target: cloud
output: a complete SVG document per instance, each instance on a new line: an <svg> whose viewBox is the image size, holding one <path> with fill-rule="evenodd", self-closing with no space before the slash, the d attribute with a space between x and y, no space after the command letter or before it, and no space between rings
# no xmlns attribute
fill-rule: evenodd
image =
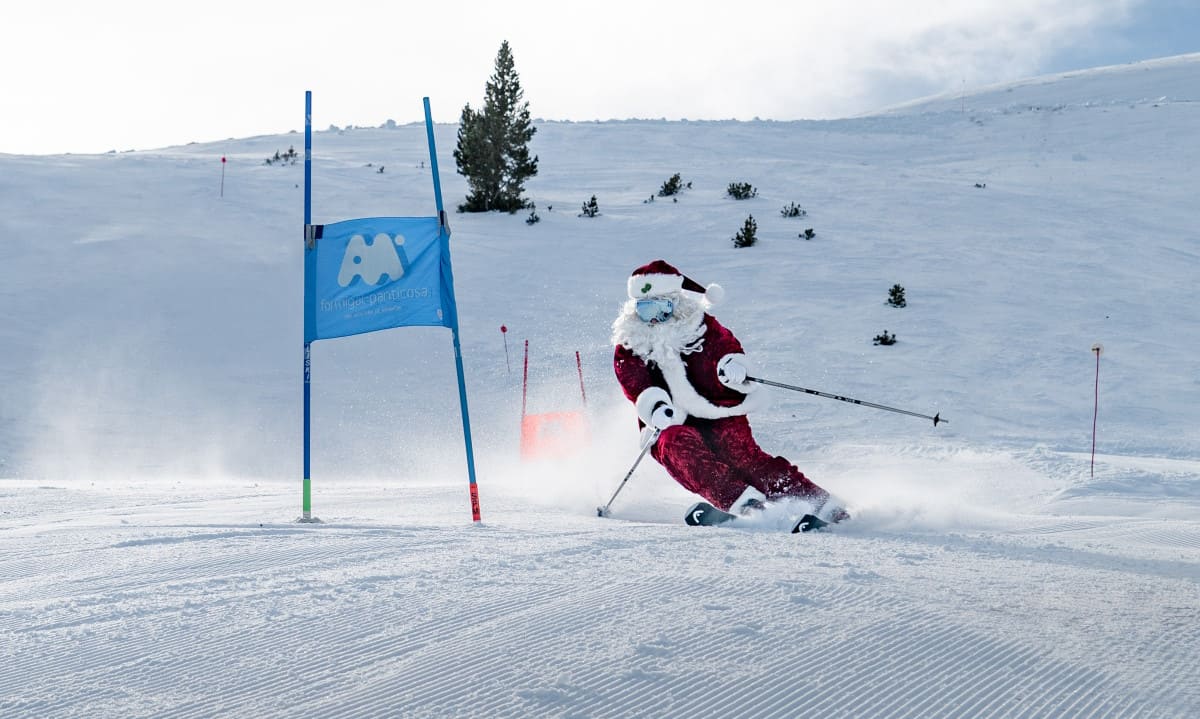
<svg viewBox="0 0 1200 719"><path fill-rule="evenodd" d="M1141 3L1136 0L979 0L949 3L931 0L836 0L707 4L618 0L594 5L533 0L519 6L472 0L450 12L350 0L337 3L238 3L215 0L187 21L187 32L153 3L115 0L100 10L86 3L29 3L14 9L17 32L0 49L0 63L23 71L11 74L0 102L0 152L41 152L145 148L299 129L303 90L313 89L319 126L419 121L421 96L431 96L436 121L454 122L464 104L479 105L499 42L509 39L533 115L550 119L669 118L829 118L857 114L918 96L1036 75L1049 55L1087 42L1101 28L1118 28Z"/></svg>
<svg viewBox="0 0 1200 719"><path fill-rule="evenodd" d="M519 59L535 54L529 65L527 95L537 100L537 113L550 117L774 118L779 119L828 118L860 113L892 103L967 85L980 85L1038 74L1044 59L1059 48L1087 40L1097 26L1121 22L1131 3L1122 0L1066 1L997 1L947 3L924 0L902 4L887 2L758 3L706 14L689 13L668 3L636 13L639 23L626 29L601 23L585 36L574 37L551 58L536 46L514 45ZM681 38L670 42L662 34L668 28Z"/></svg>

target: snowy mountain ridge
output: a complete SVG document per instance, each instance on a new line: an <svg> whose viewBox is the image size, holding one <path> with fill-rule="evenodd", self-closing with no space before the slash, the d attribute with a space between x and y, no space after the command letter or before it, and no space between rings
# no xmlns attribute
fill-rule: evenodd
<svg viewBox="0 0 1200 719"><path fill-rule="evenodd" d="M1193 102L1200 100L1194 78L1200 63L1200 52L1184 55L1035 77L1016 82L1001 83L946 93L910 101L869 113L865 116L912 114L940 112L986 112L1009 111L1033 106L1062 108L1070 106L1099 107L1131 104Z"/></svg>

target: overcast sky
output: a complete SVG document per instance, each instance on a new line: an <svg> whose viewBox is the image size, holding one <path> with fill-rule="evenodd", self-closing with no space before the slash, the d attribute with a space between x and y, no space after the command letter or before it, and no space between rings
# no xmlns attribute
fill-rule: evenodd
<svg viewBox="0 0 1200 719"><path fill-rule="evenodd" d="M537 118L571 120L639 118L696 119L816 119L848 116L932 94L1049 73L1200 51L1200 3L1195 0L795 0L785 2L640 0L419 3L370 0L210 0L200 3L127 0L87 1L42 0L8 4L0 50L0 153L85 153L153 148L302 129L304 90L313 90L316 128L421 120L421 97L430 96L435 122L456 122L464 103L479 107L500 41L509 40L531 113Z"/></svg>

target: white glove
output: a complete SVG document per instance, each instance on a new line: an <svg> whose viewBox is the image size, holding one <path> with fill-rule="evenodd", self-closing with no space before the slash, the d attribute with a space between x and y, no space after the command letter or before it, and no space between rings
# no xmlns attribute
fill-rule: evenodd
<svg viewBox="0 0 1200 719"><path fill-rule="evenodd" d="M747 372L744 366L736 362L730 361L718 372L724 384L740 384L744 382L747 376Z"/></svg>
<svg viewBox="0 0 1200 719"><path fill-rule="evenodd" d="M686 413L678 410L669 402L659 402L652 411L649 424L653 427L659 430L663 430L671 426L683 424L686 419Z"/></svg>
<svg viewBox="0 0 1200 719"><path fill-rule="evenodd" d="M749 393L755 386L747 381L749 374L747 358L741 354L729 354L721 358L717 364L718 379L722 385L742 393Z"/></svg>

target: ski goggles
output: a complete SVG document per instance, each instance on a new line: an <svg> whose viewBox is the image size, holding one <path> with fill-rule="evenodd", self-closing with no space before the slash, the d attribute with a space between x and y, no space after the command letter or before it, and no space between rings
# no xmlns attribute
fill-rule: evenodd
<svg viewBox="0 0 1200 719"><path fill-rule="evenodd" d="M636 311L640 319L648 323L662 323L672 315L674 308L674 303L668 299L656 298L658 299L639 299L636 303Z"/></svg>

